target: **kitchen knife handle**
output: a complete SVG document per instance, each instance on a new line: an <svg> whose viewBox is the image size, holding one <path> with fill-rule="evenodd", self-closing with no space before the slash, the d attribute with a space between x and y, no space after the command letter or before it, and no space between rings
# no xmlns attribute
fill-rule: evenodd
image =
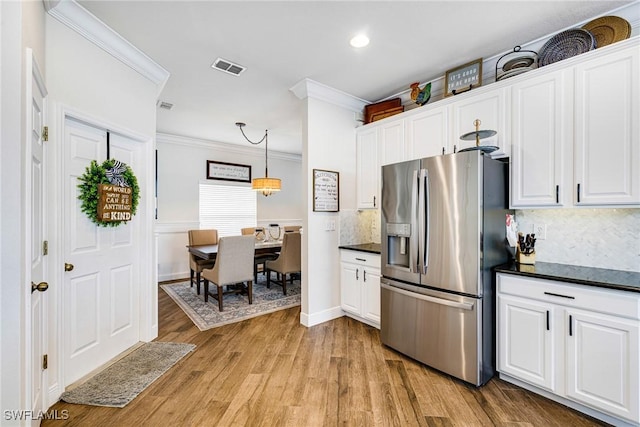
<svg viewBox="0 0 640 427"><path fill-rule="evenodd" d="M546 312L546 330L549 331L550 329L550 313L548 309Z"/></svg>
<svg viewBox="0 0 640 427"><path fill-rule="evenodd" d="M572 315L569 315L569 336L573 336L572 319Z"/></svg>
<svg viewBox="0 0 640 427"><path fill-rule="evenodd" d="M579 182L577 185L577 203L580 203L580 188L581 184Z"/></svg>
<svg viewBox="0 0 640 427"><path fill-rule="evenodd" d="M556 202L558 205L559 201L559 185L556 185Z"/></svg>

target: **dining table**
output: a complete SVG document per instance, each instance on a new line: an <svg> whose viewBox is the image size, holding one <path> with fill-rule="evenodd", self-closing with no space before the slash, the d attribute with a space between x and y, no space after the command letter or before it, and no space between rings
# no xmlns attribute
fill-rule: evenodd
<svg viewBox="0 0 640 427"><path fill-rule="evenodd" d="M218 252L218 247L217 243L212 245L188 245L187 247L189 252L195 256L205 260L215 260ZM267 241L256 240L255 245L255 255L260 255L279 252L282 247L282 240L265 240Z"/></svg>

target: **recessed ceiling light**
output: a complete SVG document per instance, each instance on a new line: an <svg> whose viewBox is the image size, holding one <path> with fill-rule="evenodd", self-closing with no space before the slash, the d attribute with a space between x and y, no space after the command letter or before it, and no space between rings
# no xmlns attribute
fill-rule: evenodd
<svg viewBox="0 0 640 427"><path fill-rule="evenodd" d="M354 37L350 40L350 43L352 47L359 48L364 47L368 45L370 40L369 39L366 35L362 34L361 34Z"/></svg>

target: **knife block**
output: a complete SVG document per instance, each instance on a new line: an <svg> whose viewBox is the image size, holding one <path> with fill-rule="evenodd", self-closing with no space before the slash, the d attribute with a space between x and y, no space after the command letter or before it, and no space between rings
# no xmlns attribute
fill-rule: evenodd
<svg viewBox="0 0 640 427"><path fill-rule="evenodd" d="M529 254L526 254L520 251L519 247L517 247L516 256L516 262L520 264L524 264L533 265L535 264L535 251Z"/></svg>

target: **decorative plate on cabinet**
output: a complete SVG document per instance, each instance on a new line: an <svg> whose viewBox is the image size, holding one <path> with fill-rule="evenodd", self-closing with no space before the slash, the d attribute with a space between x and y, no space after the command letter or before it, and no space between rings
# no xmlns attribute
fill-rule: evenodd
<svg viewBox="0 0 640 427"><path fill-rule="evenodd" d="M631 25L625 19L615 16L604 16L593 20L583 26L582 29L589 31L595 38L597 47L599 48L629 38L631 34Z"/></svg>
<svg viewBox="0 0 640 427"><path fill-rule="evenodd" d="M583 29L570 29L557 34L547 41L541 49L539 55L539 66L545 66L589 51L596 48L596 44L594 36L588 31Z"/></svg>

